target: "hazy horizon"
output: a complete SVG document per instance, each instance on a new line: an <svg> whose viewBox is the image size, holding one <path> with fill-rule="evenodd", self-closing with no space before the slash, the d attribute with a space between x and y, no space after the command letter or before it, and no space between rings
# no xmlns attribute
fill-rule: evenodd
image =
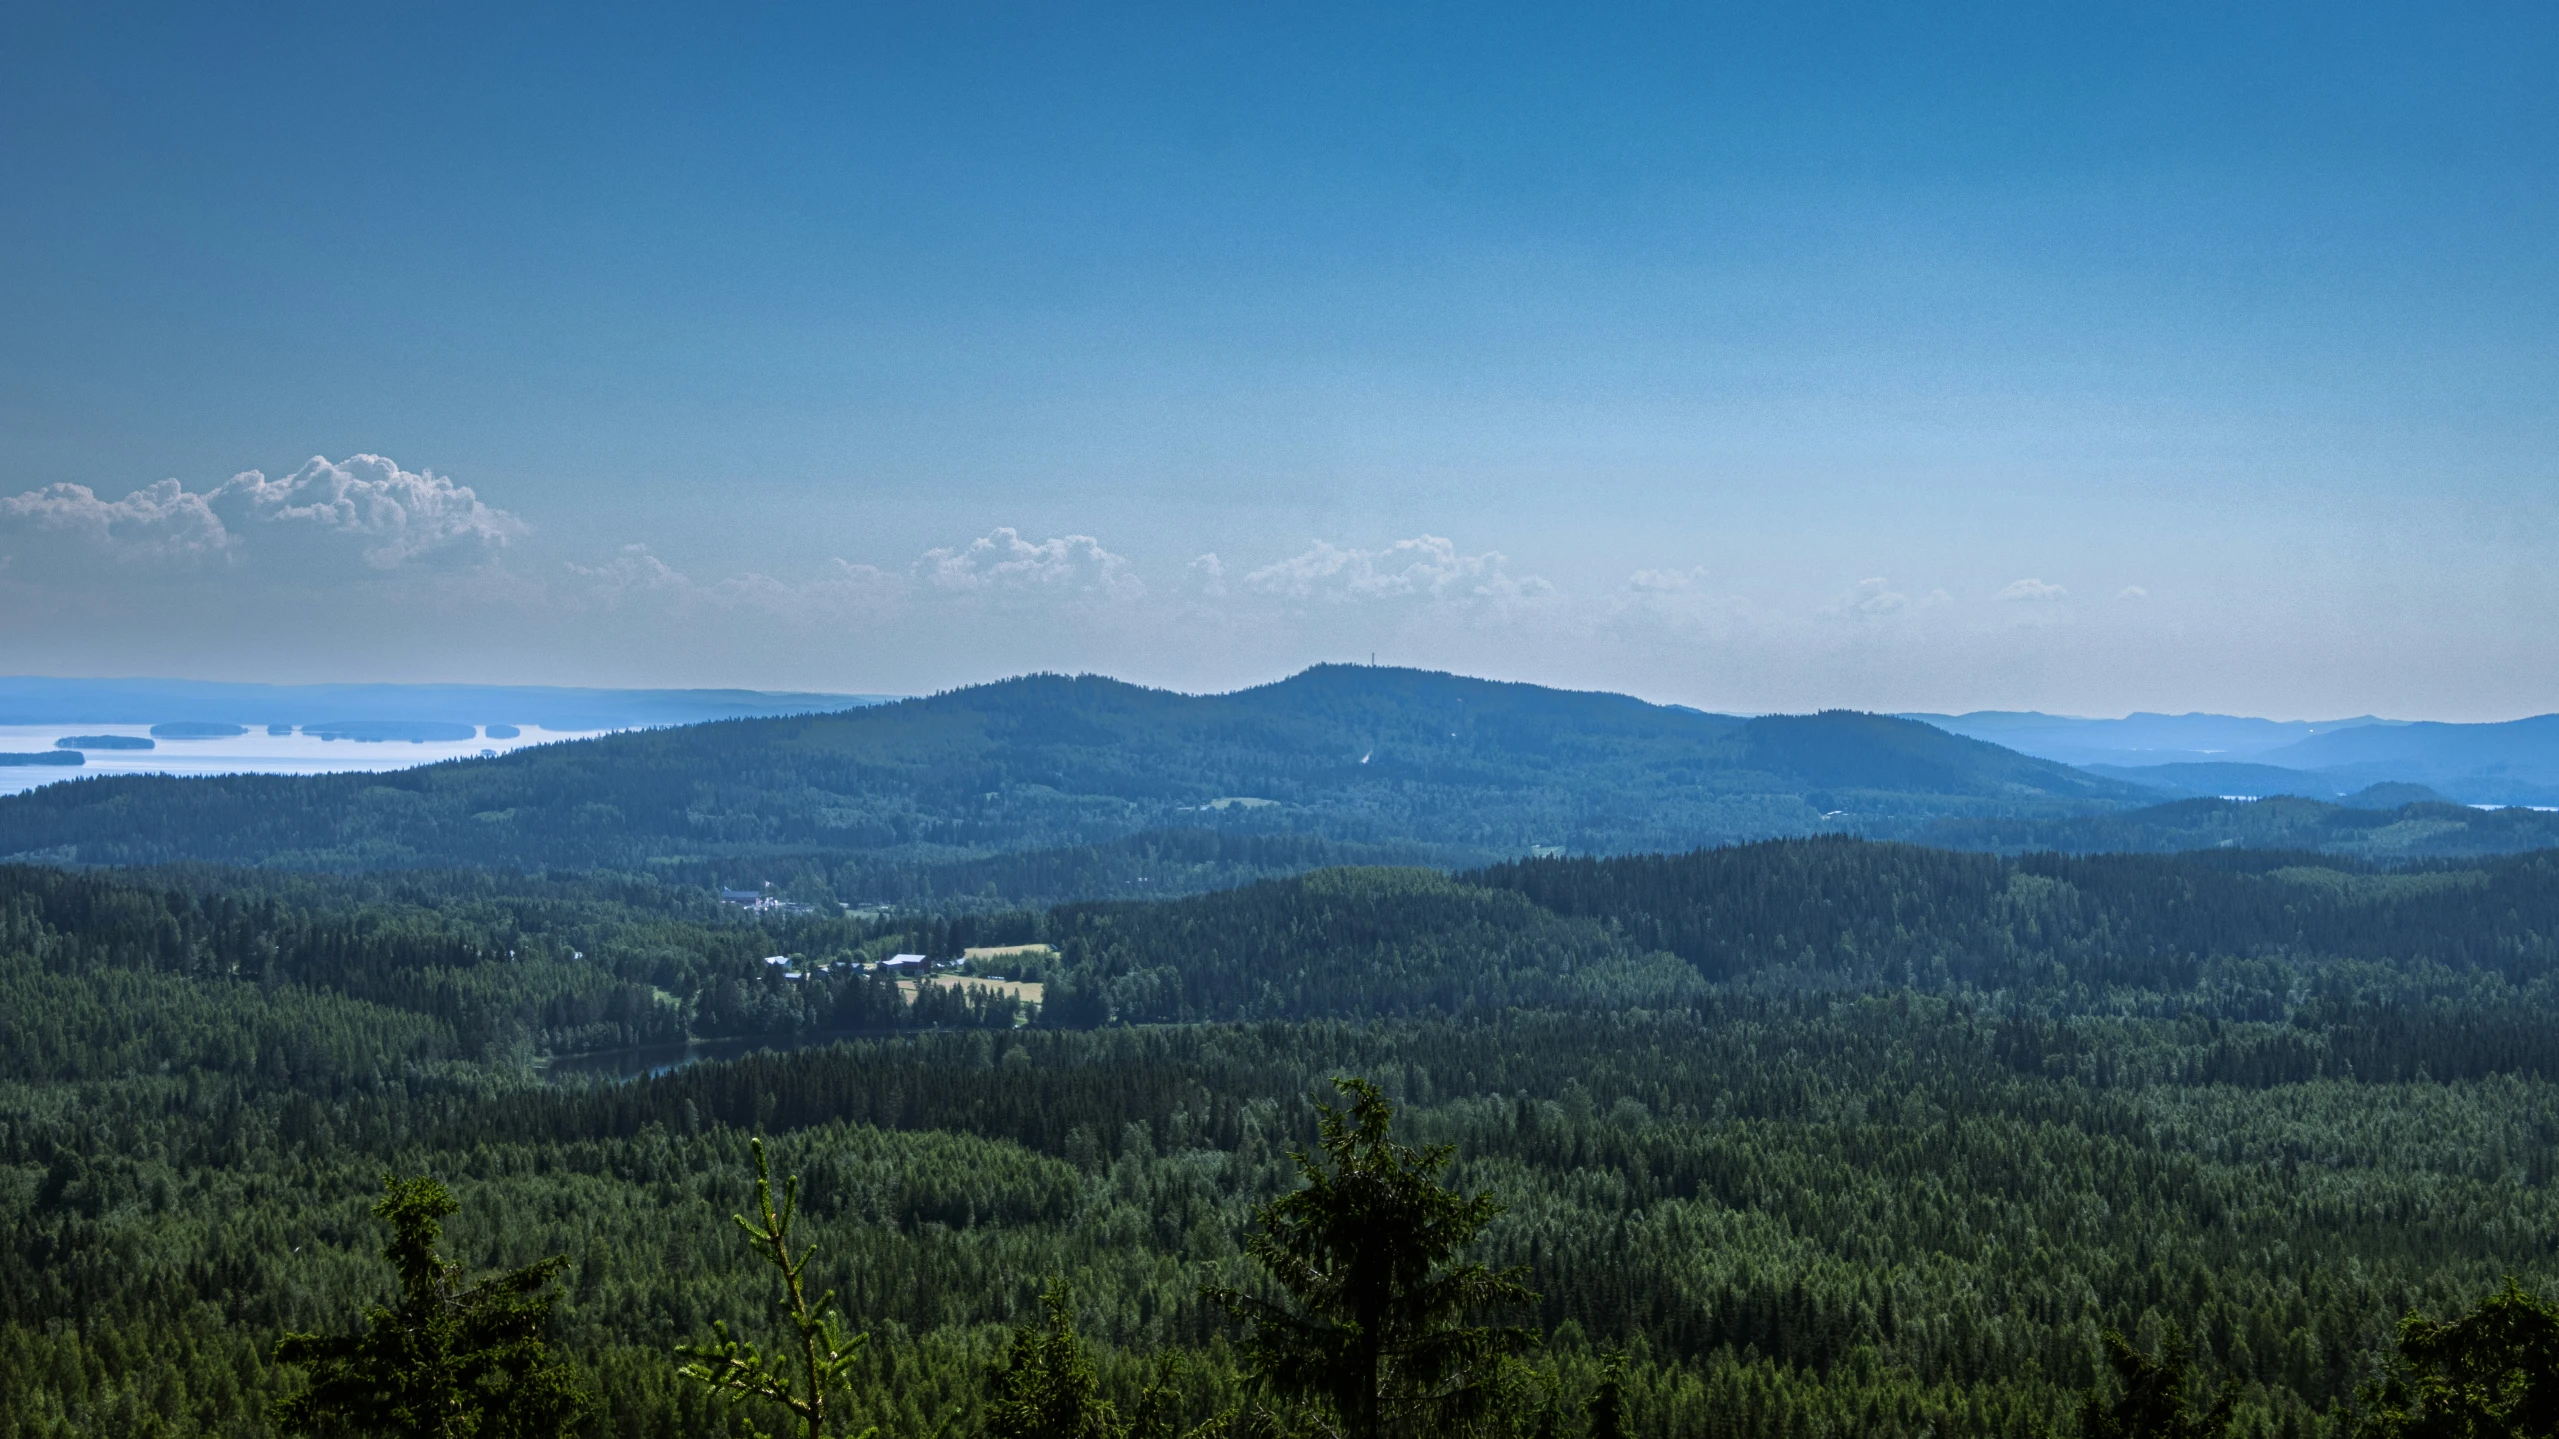
<svg viewBox="0 0 2559 1439"><path fill-rule="evenodd" d="M2532 6L2462 12L2128 7L1965 12L1297 8L1283 12L824 9L313 12L254 20L171 6L0 18L0 170L16 203L0 234L0 671L275 682L427 682L915 693L1051 669L1200 692L1366 659L1753 714L1831 708L2499 720L2559 710L2559 282L2555 20Z"/></svg>
<svg viewBox="0 0 2559 1439"><path fill-rule="evenodd" d="M487 690L501 692L547 688L540 685L441 679L390 681L359 679L281 682L164 675L70 675L0 674L0 703L8 700L7 687L16 683L130 685L228 685L285 690ZM2138 709L2106 714L2043 710L1978 708L1952 711L1905 710L1868 712L1915 718L2014 715L2109 724L2132 719L2235 718L2290 724L2374 722L2395 725L2436 722L2493 723L2539 716L2522 713L2483 721L2444 721L2429 715L2238 715L2215 711ZM851 700L866 704L921 698L947 690L997 684L1044 674L1072 674L1143 684L1122 676L1087 670L1029 670L961 682L938 690L906 692L762 690L731 686L667 687L609 686L559 686L563 694L715 694L724 692L777 697ZM1444 673L1472 679L1499 679L1494 676L1368 661L1320 659L1287 671L1213 687L1144 686L1197 696L1220 695L1284 682L1314 667L1333 664ZM1550 687L1622 695L1656 705L1699 708L1680 700L1656 698L1621 686L1583 685ZM1805 713L1809 710L1723 710L1713 712L1742 717ZM141 723L137 720L99 723Z"/></svg>

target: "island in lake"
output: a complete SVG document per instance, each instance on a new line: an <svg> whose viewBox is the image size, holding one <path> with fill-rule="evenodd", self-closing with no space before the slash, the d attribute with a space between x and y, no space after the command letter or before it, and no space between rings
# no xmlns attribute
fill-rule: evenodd
<svg viewBox="0 0 2559 1439"><path fill-rule="evenodd" d="M156 748L155 740L146 737L118 735L67 736L55 741L55 748L70 750L134 750L147 751Z"/></svg>

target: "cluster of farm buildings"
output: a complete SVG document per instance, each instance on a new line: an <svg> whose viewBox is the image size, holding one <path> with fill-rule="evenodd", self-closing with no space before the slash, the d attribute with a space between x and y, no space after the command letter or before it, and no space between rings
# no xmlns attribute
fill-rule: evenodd
<svg viewBox="0 0 2559 1439"><path fill-rule="evenodd" d="M850 959L812 966L805 971L794 968L791 958L785 955L773 955L763 958L764 965L783 971L782 977L789 980L804 980L808 975L836 972L875 974L886 977L905 978L920 978L936 970L956 967L964 961L955 959L936 962L921 954L899 953L872 964Z"/></svg>

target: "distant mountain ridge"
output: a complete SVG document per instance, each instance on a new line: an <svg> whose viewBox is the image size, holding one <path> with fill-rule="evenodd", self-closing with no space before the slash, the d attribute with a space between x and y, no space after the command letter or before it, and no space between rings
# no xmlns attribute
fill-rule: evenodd
<svg viewBox="0 0 2559 1439"><path fill-rule="evenodd" d="M2093 719L2032 713L1985 711L1962 715L1910 715L1906 718L2177 795L2291 794L2320 799L2344 798L2377 783L2419 784L2461 803L2559 805L2559 713L2493 723L2410 722L2363 717L2323 722L2290 722L2204 714L2137 714L2121 719Z"/></svg>
<svg viewBox="0 0 2559 1439"><path fill-rule="evenodd" d="M1743 718L1590 693L1403 669L1331 665L1230 694L1186 695L1090 676L1033 675L885 704L647 729L386 773L80 778L0 800L0 857L85 865L205 861L347 871L430 867L640 870L693 881L783 878L814 897L948 905L1199 888L1344 859L1454 867L1536 853L1625 854L1835 832L1996 851L2288 848L2396 859L2559 846L2559 816L2456 806L2407 779L2343 786L2358 749L2332 774L2250 761L2080 769L1906 718L1846 711ZM2375 743L2385 735L2474 742L2473 726L2350 725L2283 745ZM2209 798L2157 802L2199 785L2211 796L2307 794L2250 804ZM2539 732L2528 725L2503 742L2528 748Z"/></svg>
<svg viewBox="0 0 2559 1439"><path fill-rule="evenodd" d="M2303 741L2338 731L2396 724L2370 716L2324 721L2288 721L2195 712L2179 715L2139 712L2120 718L2095 718L2026 711L1978 711L1961 714L1906 713L1901 716L2039 757L2077 765L2106 764L2126 766L2254 760Z"/></svg>
<svg viewBox="0 0 2559 1439"><path fill-rule="evenodd" d="M2559 713L2490 724L2419 722L2318 734L2264 755L2264 762L2364 783L2395 781L2426 784L2460 800L2482 803L2559 804Z"/></svg>
<svg viewBox="0 0 2559 1439"><path fill-rule="evenodd" d="M2150 791L1902 719L1847 712L1749 719L1679 710L1634 699L1400 669L1330 665L1229 695L1182 695L1095 677L1036 675L873 707L627 733L382 775L130 777L61 785L0 801L0 852L89 864L198 860L351 869L446 865L520 868L665 865L786 853L944 860L1099 843L1166 827L1290 835L1427 853L1434 862L1497 858L1545 847L1588 853L1664 849L1838 829L1897 836L1949 817L2074 816L2139 804Z"/></svg>

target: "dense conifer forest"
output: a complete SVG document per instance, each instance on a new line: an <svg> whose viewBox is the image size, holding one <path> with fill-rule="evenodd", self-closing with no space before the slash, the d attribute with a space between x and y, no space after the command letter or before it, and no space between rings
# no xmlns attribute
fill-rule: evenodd
<svg viewBox="0 0 2559 1439"><path fill-rule="evenodd" d="M1949 816L1926 825L1910 836L1931 844L2015 854L2043 851L2172 853L2220 847L2303 850L2380 860L2462 857L2516 852L2559 845L2559 813L2521 805L2479 808L2420 793L2403 799L2392 793L2416 789L2407 785L2375 785L2347 804L2276 793L2260 798L2194 798L2106 815L2058 816Z"/></svg>
<svg viewBox="0 0 2559 1439"><path fill-rule="evenodd" d="M842 1415L892 1437L1023 1432L1051 1355L1082 1355L1086 1419L1167 1434L1295 1431L1249 1387L1248 1332L1210 1292L1276 1293L1248 1247L1300 1173L1338 1075L1377 1080L1402 1143L1451 1145L1445 1181L1494 1207L1467 1252L1536 1296L1486 1318L1529 1335L1468 1433L1693 1436L2081 1433L2087 1402L2131 1403L2122 1363L2186 1353L2195 1416L2226 1386L2235 1433L2344 1439L2389 1421L2404 1316L2452 1319L2517 1278L2528 1298L2559 1283L2559 855L2399 866L2283 852L2007 858L1826 838L1663 856L1518 861L1476 871L1336 867L1170 900L753 913L656 877L411 872L344 878L226 869L0 872L0 1435L264 1435L306 1379L276 1348L286 1333L344 1333L394 1289L373 1207L387 1175L431 1176L451 1193L444 1243L473 1275L562 1256L545 1325L586 1401L576 1433L720 1434L743 1413L677 1371L676 1345L709 1343L714 1319L773 1342L772 1280L725 1216L752 1207L752 1136L803 1186L799 1224L853 1329ZM1043 1005L932 985L913 998L866 960L1042 944L967 966L1045 984ZM660 1056L689 1039L787 1046L678 1068L566 1062L601 1050Z"/></svg>

